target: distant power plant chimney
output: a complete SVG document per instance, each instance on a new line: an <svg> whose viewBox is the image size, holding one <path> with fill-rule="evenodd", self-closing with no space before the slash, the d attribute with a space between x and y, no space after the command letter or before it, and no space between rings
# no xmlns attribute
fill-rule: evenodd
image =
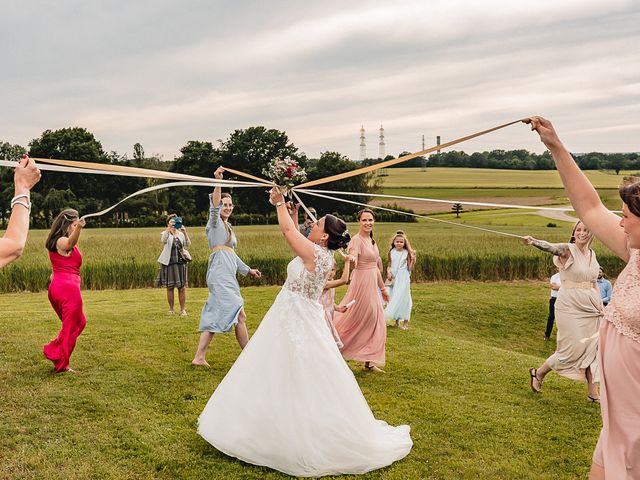
<svg viewBox="0 0 640 480"><path fill-rule="evenodd" d="M359 159L363 161L366 157L366 151L365 134L365 130L363 125L362 124L360 131L360 152Z"/></svg>
<svg viewBox="0 0 640 480"><path fill-rule="evenodd" d="M437 146L440 146L441 142L441 139L439 135L437 137ZM438 148L437 153L440 153L440 149L439 150Z"/></svg>

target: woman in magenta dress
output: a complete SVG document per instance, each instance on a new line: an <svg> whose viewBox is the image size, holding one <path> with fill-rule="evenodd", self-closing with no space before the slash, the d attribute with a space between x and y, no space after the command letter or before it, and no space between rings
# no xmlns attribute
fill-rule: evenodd
<svg viewBox="0 0 640 480"><path fill-rule="evenodd" d="M82 262L82 255L76 246L82 229L85 225L85 221L79 218L77 210L67 209L59 214L54 221L46 241L53 272L48 292L48 297L52 306L62 323L60 331L56 339L44 346L43 351L45 357L53 362L55 373L73 371L68 365L78 337L82 332L86 324L86 318L83 311L83 304L80 289L80 269Z"/></svg>
<svg viewBox="0 0 640 480"><path fill-rule="evenodd" d="M533 117L526 120L537 131L553 157L569 198L578 216L596 237L628 264L618 277L613 291L612 300L605 309L604 318L600 328L598 357L600 373L602 429L593 455L590 480L640 480L640 382L640 180L620 187L620 196L623 202L622 219L603 205L597 192L576 164L568 150L564 147L550 122L540 117Z"/></svg>
<svg viewBox="0 0 640 480"><path fill-rule="evenodd" d="M354 304L343 313L336 311L334 319L336 328L343 345L341 352L344 358L350 360L363 361L366 370L379 372L383 371L379 367L385 365L386 322L379 292L380 291L385 302L390 300L378 266L379 250L373 238L373 228L375 220L373 211L369 209L364 209L358 212L359 232L351 240L348 247L348 254L355 259L355 266L347 293L340 304L341 309L354 300Z"/></svg>

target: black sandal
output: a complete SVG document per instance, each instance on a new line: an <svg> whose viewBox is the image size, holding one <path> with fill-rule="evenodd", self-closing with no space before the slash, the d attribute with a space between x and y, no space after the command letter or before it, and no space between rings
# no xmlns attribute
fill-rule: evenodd
<svg viewBox="0 0 640 480"><path fill-rule="evenodd" d="M589 401L596 404L600 404L600 398L598 397L593 397L589 396L587 397Z"/></svg>
<svg viewBox="0 0 640 480"><path fill-rule="evenodd" d="M530 384L531 390L535 393L541 393L542 381L540 381L537 377L537 369L535 368L530 368L529 372L530 374ZM534 379L537 380L540 385L540 389L536 389L534 386Z"/></svg>

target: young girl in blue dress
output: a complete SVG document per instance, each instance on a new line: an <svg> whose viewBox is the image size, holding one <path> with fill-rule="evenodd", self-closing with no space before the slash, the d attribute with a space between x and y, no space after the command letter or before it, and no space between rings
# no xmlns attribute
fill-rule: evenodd
<svg viewBox="0 0 640 480"><path fill-rule="evenodd" d="M410 273L415 265L416 253L411 247L408 239L402 230L397 232L392 238L388 256L387 279L391 284L390 294L391 298L385 310L385 318L395 321L395 327L399 327L399 322L404 321L400 329L407 330L409 322L412 305L412 301L410 289Z"/></svg>

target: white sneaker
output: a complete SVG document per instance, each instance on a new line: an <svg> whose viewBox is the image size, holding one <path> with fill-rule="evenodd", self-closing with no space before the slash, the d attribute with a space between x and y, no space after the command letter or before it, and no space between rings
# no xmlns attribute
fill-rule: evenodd
<svg viewBox="0 0 640 480"><path fill-rule="evenodd" d="M187 314L186 310L182 310L179 315L182 317L187 316Z"/></svg>
<svg viewBox="0 0 640 480"><path fill-rule="evenodd" d="M175 314L174 310L169 310L167 313L167 315L173 315Z"/></svg>

